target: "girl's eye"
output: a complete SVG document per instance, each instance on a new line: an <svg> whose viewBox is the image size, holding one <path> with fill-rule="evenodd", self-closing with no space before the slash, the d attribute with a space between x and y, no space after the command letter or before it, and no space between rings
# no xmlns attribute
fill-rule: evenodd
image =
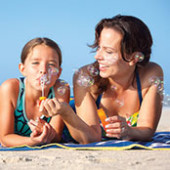
<svg viewBox="0 0 170 170"><path fill-rule="evenodd" d="M39 64L39 62L32 62L33 65L35 65Z"/></svg>
<svg viewBox="0 0 170 170"><path fill-rule="evenodd" d="M52 63L47 64L50 66L56 67L56 64Z"/></svg>

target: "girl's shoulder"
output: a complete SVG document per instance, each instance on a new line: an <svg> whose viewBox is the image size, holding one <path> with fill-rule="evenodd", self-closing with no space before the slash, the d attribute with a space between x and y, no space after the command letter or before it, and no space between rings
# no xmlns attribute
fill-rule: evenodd
<svg viewBox="0 0 170 170"><path fill-rule="evenodd" d="M1 89L4 91L11 91L12 90L13 91L14 90L18 91L19 87L19 79L15 78L10 78L12 79L9 79L5 81L1 84Z"/></svg>
<svg viewBox="0 0 170 170"><path fill-rule="evenodd" d="M7 100L12 102L15 107L17 100L19 92L19 80L15 78L12 79L9 79L2 83L0 87L0 97L3 99L1 100L2 102L4 98L7 102Z"/></svg>

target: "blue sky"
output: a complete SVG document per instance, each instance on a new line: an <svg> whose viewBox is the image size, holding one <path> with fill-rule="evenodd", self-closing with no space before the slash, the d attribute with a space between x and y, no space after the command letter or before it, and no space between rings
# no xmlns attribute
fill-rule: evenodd
<svg viewBox="0 0 170 170"><path fill-rule="evenodd" d="M19 0L11 1L13 0L0 0L0 57L1 60L0 65L0 84L8 78L19 77L21 75L18 69L18 65L20 61L20 54L23 47L30 39L37 37L48 37L56 41L59 45L63 54L63 65L62 63L63 71L61 77L66 80L72 85L72 78L74 71L83 65L90 63L94 61L94 54L90 53L91 49L86 44L92 44L94 39L94 29L97 23L103 18L113 17L115 15L119 14L136 16L143 20L148 26L152 34L154 43L153 42L151 62L152 61L156 62L163 67L165 78L165 89L166 93L170 94L170 48L170 0L89 0L43 0L31 0L27 1Z"/></svg>

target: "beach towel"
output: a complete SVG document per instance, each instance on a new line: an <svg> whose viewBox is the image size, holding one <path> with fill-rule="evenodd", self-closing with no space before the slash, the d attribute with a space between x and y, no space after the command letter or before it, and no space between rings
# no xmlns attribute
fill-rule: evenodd
<svg viewBox="0 0 170 170"><path fill-rule="evenodd" d="M12 147L8 148L0 146L0 151L28 151L32 150L51 149L59 148L62 149L83 150L124 150L137 149L156 150L170 150L170 132L156 132L152 140L153 141L147 142L135 141L117 140L119 139L104 140L104 141L87 144L84 145L75 143L54 143L38 146L31 147L27 146Z"/></svg>

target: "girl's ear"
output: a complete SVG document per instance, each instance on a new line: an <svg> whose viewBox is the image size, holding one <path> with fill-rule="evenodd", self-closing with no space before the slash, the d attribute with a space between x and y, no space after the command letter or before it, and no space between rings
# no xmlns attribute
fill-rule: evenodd
<svg viewBox="0 0 170 170"><path fill-rule="evenodd" d="M57 75L58 76L57 79L59 78L62 72L62 68L60 66L59 71Z"/></svg>
<svg viewBox="0 0 170 170"><path fill-rule="evenodd" d="M23 63L20 63L19 65L19 69L22 75L25 76L25 67Z"/></svg>

